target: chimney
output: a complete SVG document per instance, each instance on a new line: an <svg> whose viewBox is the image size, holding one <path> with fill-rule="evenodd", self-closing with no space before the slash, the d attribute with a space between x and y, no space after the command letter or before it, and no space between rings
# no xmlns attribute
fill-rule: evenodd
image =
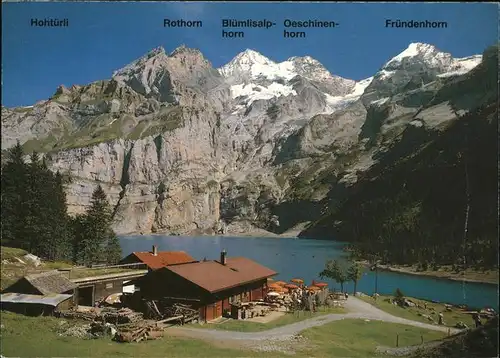
<svg viewBox="0 0 500 358"><path fill-rule="evenodd" d="M158 249L157 245L153 245L152 248L152 252L153 256L157 256L158 250Z"/></svg>
<svg viewBox="0 0 500 358"><path fill-rule="evenodd" d="M226 254L227 256L226 250L222 250L220 256L220 262L222 265L226 265Z"/></svg>

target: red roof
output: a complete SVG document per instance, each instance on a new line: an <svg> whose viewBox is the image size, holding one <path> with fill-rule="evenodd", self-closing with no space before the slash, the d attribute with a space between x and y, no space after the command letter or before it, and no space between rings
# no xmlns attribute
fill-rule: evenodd
<svg viewBox="0 0 500 358"><path fill-rule="evenodd" d="M226 258L226 266L217 261L203 261L172 266L165 268L171 271L202 288L212 293L239 286L251 282L266 278L277 274L278 273L247 258L242 257Z"/></svg>
<svg viewBox="0 0 500 358"><path fill-rule="evenodd" d="M132 255L136 256L140 261L146 264L149 268L153 269L157 269L171 265L182 264L197 261L184 251L159 251L156 256L149 252L133 252Z"/></svg>

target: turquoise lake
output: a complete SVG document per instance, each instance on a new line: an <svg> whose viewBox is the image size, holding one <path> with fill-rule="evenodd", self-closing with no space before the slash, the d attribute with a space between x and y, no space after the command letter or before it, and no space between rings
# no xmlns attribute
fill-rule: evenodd
<svg viewBox="0 0 500 358"><path fill-rule="evenodd" d="M222 249L226 250L229 256L243 256L254 260L278 272L276 279L287 281L295 277L306 279L306 284L310 284L313 279L319 280L318 275L327 260L341 257L346 254L342 250L343 244L338 242L320 240L284 238L220 237L195 237L148 235L140 236L122 236L120 240L124 256L136 251L151 251L153 245L158 245L158 251L185 251L198 260L206 259L218 259ZM475 308L492 307L498 311L498 285L464 282L383 271L378 271L378 293L391 295L399 287L406 296L455 304L465 304ZM357 290L371 295L375 289L375 273L367 270L358 284ZM353 283L348 283L343 286L350 294L353 290ZM332 281L326 280L331 287L340 289L340 285Z"/></svg>

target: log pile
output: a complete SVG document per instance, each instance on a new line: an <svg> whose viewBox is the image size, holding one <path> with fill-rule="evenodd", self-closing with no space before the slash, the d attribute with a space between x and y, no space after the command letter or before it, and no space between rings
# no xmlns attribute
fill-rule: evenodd
<svg viewBox="0 0 500 358"><path fill-rule="evenodd" d="M155 323L150 323L142 322L138 324L122 325L118 327L118 331L116 334L114 339L119 342L138 342L144 340L151 340L161 338L163 335L163 326Z"/></svg>
<svg viewBox="0 0 500 358"><path fill-rule="evenodd" d="M164 313L166 317L170 317L182 315L183 316L197 315L198 311L194 309L187 305L176 303L171 306L164 309Z"/></svg>
<svg viewBox="0 0 500 358"><path fill-rule="evenodd" d="M143 314L138 312L133 311L128 308L114 309L116 308L106 307L101 310L100 317L106 322L112 322L116 324L131 323L138 322L143 320Z"/></svg>
<svg viewBox="0 0 500 358"><path fill-rule="evenodd" d="M190 306L178 303L176 303L168 307L165 307L163 311L164 313L164 318L171 319L177 318L182 324L198 319L199 313L196 309L192 309Z"/></svg>
<svg viewBox="0 0 500 358"><path fill-rule="evenodd" d="M99 320L105 322L110 322L116 324L130 323L137 322L143 320L143 316L142 313L136 312L128 308L124 308L118 309L110 307L108 307L98 310L92 310L84 312L76 310L70 310L62 311L58 312L58 316L63 318L72 319L78 319L90 321Z"/></svg>
<svg viewBox="0 0 500 358"><path fill-rule="evenodd" d="M187 305L179 303L169 304L165 302L160 301L148 300L143 300L146 308L146 317L157 320L161 322L169 322L178 321L182 324L189 322L199 317L199 312Z"/></svg>

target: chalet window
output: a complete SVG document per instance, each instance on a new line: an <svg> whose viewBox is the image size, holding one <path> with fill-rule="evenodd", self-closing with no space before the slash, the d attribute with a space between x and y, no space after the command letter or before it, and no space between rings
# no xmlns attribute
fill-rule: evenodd
<svg viewBox="0 0 500 358"><path fill-rule="evenodd" d="M113 288L113 283L106 283L105 287L106 289L110 289Z"/></svg>

